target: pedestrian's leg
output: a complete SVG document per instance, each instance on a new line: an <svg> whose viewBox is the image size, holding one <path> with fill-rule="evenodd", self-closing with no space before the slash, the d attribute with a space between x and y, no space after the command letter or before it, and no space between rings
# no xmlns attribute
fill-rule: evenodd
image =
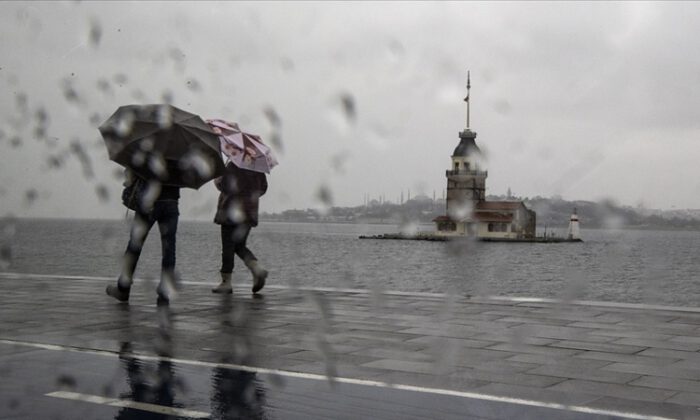
<svg viewBox="0 0 700 420"><path fill-rule="evenodd" d="M128 301L130 292L130 288L133 282L133 275L141 253L143 245L148 233L154 222L154 220L151 214L144 214L140 212L136 212L130 234L130 238L122 263L122 270L116 285L108 285L106 291L107 294L122 302Z"/></svg>
<svg viewBox="0 0 700 420"><path fill-rule="evenodd" d="M155 222L152 214L144 214L140 212L136 212L132 225L129 241L123 259L122 271L119 280L119 285L123 287L130 287L133 282L133 276L145 241L150 230Z"/></svg>
<svg viewBox="0 0 700 420"><path fill-rule="evenodd" d="M217 293L228 294L232 293L232 287L231 280L234 263L235 248L233 241L233 234L234 230L233 226L227 225L221 225L221 243L222 251L221 255L222 263L220 272L221 278L221 283L216 287L212 289L212 293Z"/></svg>
<svg viewBox="0 0 700 420"><path fill-rule="evenodd" d="M252 292L256 293L264 287L268 271L261 267L257 259L250 249L247 246L247 239L252 227L248 224L241 224L236 226L236 232L234 232L234 237L236 253L244 262L253 275L253 283Z"/></svg>
<svg viewBox="0 0 700 420"><path fill-rule="evenodd" d="M175 289L178 284L175 271L176 253L176 238L179 215L178 205L177 201L160 201L155 203L154 208L154 214L160 230L162 250L161 275L161 279L157 289L159 302L163 303L167 303L173 294Z"/></svg>
<svg viewBox="0 0 700 420"><path fill-rule="evenodd" d="M233 249L236 255L238 255L240 259L244 261L254 259L256 259L255 255L252 252L247 246L247 239L251 230L251 226L247 224L240 224L232 226L232 230L231 237Z"/></svg>

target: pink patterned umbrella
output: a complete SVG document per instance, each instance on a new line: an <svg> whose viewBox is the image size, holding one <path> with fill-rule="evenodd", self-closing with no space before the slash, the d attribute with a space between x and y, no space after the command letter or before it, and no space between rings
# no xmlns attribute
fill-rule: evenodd
<svg viewBox="0 0 700 420"><path fill-rule="evenodd" d="M222 153L225 155L224 161L230 161L240 168L263 173L270 173L271 169L279 163L274 156L270 148L264 144L261 138L257 135L244 132L239 128L238 124L219 119L211 119L206 121L210 126L214 132L218 134Z"/></svg>

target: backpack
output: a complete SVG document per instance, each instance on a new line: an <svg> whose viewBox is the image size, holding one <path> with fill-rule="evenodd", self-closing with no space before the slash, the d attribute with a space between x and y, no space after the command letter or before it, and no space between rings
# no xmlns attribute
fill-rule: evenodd
<svg viewBox="0 0 700 420"><path fill-rule="evenodd" d="M144 179L131 173L132 179L130 183L124 187L122 194L122 202L128 209L136 211L145 209L142 208L142 201L147 185ZM127 183L128 181L130 175L127 175Z"/></svg>

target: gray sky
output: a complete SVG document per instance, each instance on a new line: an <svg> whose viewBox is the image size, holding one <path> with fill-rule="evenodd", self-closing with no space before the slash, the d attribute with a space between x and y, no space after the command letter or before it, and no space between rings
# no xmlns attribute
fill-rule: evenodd
<svg viewBox="0 0 700 420"><path fill-rule="evenodd" d="M504 194L509 187L517 196L560 195L567 199L612 199L622 204L652 208L700 208L700 35L700 2L661 3L411 2L210 3L202 2L1 2L0 9L0 153L0 216L121 217L119 166L109 160L96 127L122 104L162 102L169 97L175 105L204 117L238 121L244 130L259 134L275 147L280 164L269 177L270 188L261 205L263 211L362 204L365 194L394 201L407 192L441 196L452 152L465 125L466 70L471 70L471 128L478 133L477 144L488 153L487 194ZM184 191L180 209L184 218L212 218L217 193L209 183L197 191ZM319 200L320 190L330 192L330 201Z"/></svg>

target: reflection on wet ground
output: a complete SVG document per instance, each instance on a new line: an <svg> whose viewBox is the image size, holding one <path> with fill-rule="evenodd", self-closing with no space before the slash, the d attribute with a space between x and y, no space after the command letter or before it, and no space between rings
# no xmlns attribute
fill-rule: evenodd
<svg viewBox="0 0 700 420"><path fill-rule="evenodd" d="M700 317L696 311L683 309L581 304L566 308L544 301L516 302L453 297L446 303L444 297L426 294L387 294L379 305L368 292L331 290L297 290L270 287L260 297L251 297L249 288L237 288L232 296L213 296L206 285L185 284L171 306L155 306L154 284L136 282L130 304L119 304L103 295L105 280L66 277L44 278L0 273L4 293L0 297L0 376L0 417L16 419L55 418L165 419L170 418L254 419L323 418L432 419L436 418L505 419L692 418L696 411L692 362L697 361L697 327Z"/></svg>
<svg viewBox="0 0 700 420"><path fill-rule="evenodd" d="M21 419L51 418L64 419L89 418L128 420L144 419L161 420L179 418L246 419L332 418L415 419L503 419L508 418L531 419L553 418L564 419L594 419L615 417L570 412L539 407L525 407L515 404L491 402L446 395L436 396L413 391L287 377L282 381L274 375L240 370L222 366L209 368L178 363L168 359L144 359L128 353L129 345L125 343L123 353L117 355L33 349L28 351L24 346L0 345L0 360L5 378L0 399L0 411L4 418ZM54 368L63 373L59 381L50 373Z"/></svg>

